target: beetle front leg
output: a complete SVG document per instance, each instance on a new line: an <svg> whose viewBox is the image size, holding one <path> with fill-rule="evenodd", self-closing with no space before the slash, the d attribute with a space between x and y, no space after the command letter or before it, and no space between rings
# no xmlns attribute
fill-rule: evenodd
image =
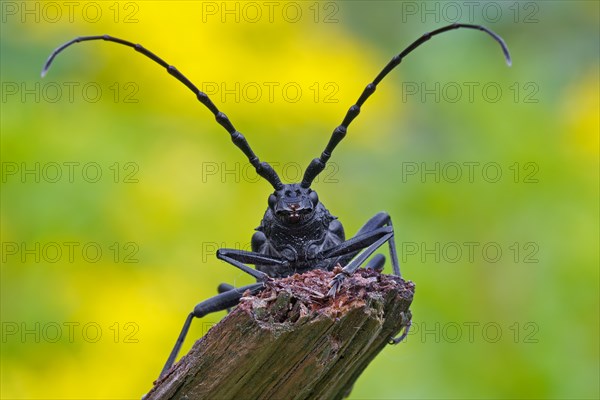
<svg viewBox="0 0 600 400"><path fill-rule="evenodd" d="M387 240L394 274L400 277L401 276L399 263L394 238L394 231L390 215L386 212L379 212L365 223L353 237L338 247L349 247L347 243L355 242L364 248L369 247L358 256L351 260L338 275L335 276L331 283L330 295L335 295L345 277L355 272L370 255ZM380 272L383 270L383 265L385 258L381 255L377 255L367 264L366 268L374 269ZM382 232L387 232L387 239L381 236ZM377 238L377 242L373 241Z"/></svg>
<svg viewBox="0 0 600 400"><path fill-rule="evenodd" d="M331 288L327 296L334 296L339 289L343 280L355 272L365 261L369 257L380 247L387 241L393 238L393 231L390 231L370 245L342 269L332 280L330 284ZM365 238L359 242L361 243L368 242L379 230L379 229L369 234L361 235Z"/></svg>
<svg viewBox="0 0 600 400"><path fill-rule="evenodd" d="M390 226L393 232L393 227L390 215L386 212L380 212L366 222L364 226L360 228L356 235L359 235L376 229L385 226ZM400 269L394 237L388 241L390 255L393 269L395 275L401 276Z"/></svg>
<svg viewBox="0 0 600 400"><path fill-rule="evenodd" d="M235 288L212 297L196 305L193 311L187 317L181 331L171 352L159 376L159 379L165 376L167 372L171 369L182 346L191 324L193 318L200 318L214 312L222 311L232 307L238 304L240 299L245 291L249 290L254 294L261 290L265 286L261 283L254 283L256 284L247 285L239 288Z"/></svg>
<svg viewBox="0 0 600 400"><path fill-rule="evenodd" d="M269 276L265 273L252 268L244 264L245 263L256 265L256 264L263 265L285 266L288 262L268 255L236 249L223 249L225 248L217 250L216 257L238 268L252 276L258 280L263 282L269 279Z"/></svg>

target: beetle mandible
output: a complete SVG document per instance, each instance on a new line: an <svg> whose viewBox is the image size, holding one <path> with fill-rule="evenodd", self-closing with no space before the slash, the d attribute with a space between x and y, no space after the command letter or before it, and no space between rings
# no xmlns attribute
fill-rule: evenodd
<svg viewBox="0 0 600 400"><path fill-rule="evenodd" d="M233 125L227 116L217 108L213 102L177 69L141 45L107 35L78 37L62 45L51 53L42 70L42 78L58 54L73 44L86 41L102 40L130 47L162 66L176 79L182 83L195 94L199 102L211 111L217 121L230 135L233 142L246 156L258 175L270 183L274 191L268 198L268 207L259 226L252 237L250 251L222 248L217 251L217 257L256 278L256 283L237 288L227 284L221 284L218 289L219 294L197 304L185 321L183 327L160 375L164 376L173 365L185 338L193 318L200 318L210 313L225 310L238 304L244 292L258 293L268 279L283 277L316 269L332 270L337 264L344 267L334 277L330 284L329 296L335 296L343 279L361 267L370 256L384 244L388 244L393 272L397 277L401 275L394 239L394 232L390 215L385 212L380 212L365 223L354 236L346 240L343 226L321 203L317 194L311 187L313 180L323 171L335 148L345 136L349 125L358 115L364 102L373 94L377 86L385 76L401 63L404 57L434 36L444 32L460 28L476 29L485 32L500 44L507 64L511 66L511 59L506 45L502 38L490 30L480 25L455 23L424 34L392 59L363 91L355 104L350 107L340 125L335 128L326 147L319 157L312 160L305 171L302 182L287 184L282 183L274 169L266 162L261 162L245 138ZM384 255L376 254L364 267L382 271L385 260ZM401 336L390 339L390 343L397 344L406 337L410 325L408 321ZM247 265L255 265L255 270Z"/></svg>

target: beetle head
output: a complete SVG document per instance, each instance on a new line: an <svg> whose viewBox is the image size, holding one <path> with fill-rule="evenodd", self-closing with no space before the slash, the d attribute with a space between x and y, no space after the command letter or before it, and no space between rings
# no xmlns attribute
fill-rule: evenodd
<svg viewBox="0 0 600 400"><path fill-rule="evenodd" d="M269 195L268 204L273 214L278 220L287 225L301 224L313 215L319 200L316 192L309 188L304 188L299 184L284 184L282 188Z"/></svg>

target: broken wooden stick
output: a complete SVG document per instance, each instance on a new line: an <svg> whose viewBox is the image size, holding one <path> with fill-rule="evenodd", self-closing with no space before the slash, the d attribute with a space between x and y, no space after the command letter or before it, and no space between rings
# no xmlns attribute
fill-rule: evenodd
<svg viewBox="0 0 600 400"><path fill-rule="evenodd" d="M329 283L337 271L312 270L304 274L267 282L264 290L256 295L243 297L239 305L219 323L209 330L165 376L157 381L144 400L191 399L340 399L348 395L355 381L373 359L398 333L407 328L411 318L409 309L414 293L414 283L366 269L362 269L345 279L335 298L327 295Z"/></svg>

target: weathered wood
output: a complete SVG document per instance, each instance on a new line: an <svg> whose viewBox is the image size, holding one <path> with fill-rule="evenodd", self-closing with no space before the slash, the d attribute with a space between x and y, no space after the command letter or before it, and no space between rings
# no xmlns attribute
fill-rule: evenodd
<svg viewBox="0 0 600 400"><path fill-rule="evenodd" d="M412 316L409 309L414 293L414 284L396 277L362 269L346 279L335 298L327 297L328 285L335 273L319 270L268 282L265 290L255 296L245 296L237 307L193 346L190 352L179 361L165 377L155 383L155 387L146 395L146 400L191 399L341 399L349 393L354 382L372 360L406 325Z"/></svg>

